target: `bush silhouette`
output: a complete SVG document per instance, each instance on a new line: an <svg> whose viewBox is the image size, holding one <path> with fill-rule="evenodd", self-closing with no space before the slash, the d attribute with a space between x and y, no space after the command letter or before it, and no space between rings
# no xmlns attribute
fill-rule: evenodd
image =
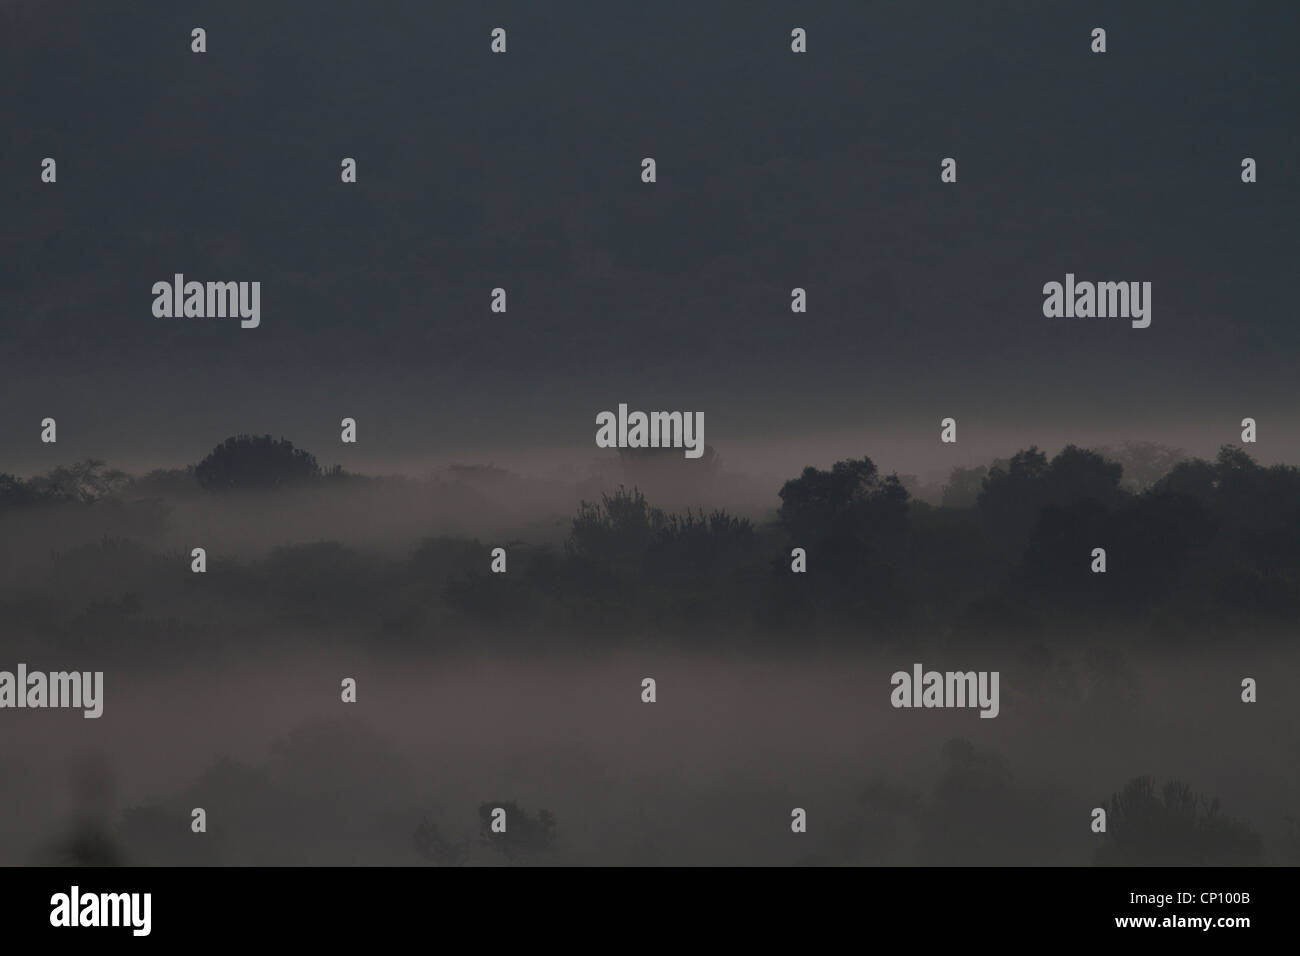
<svg viewBox="0 0 1300 956"><path fill-rule="evenodd" d="M1095 860L1100 865L1147 865L1170 866L1208 865L1222 866L1258 864L1264 854L1261 837L1244 824L1223 814L1217 798L1209 799L1193 792L1189 785L1179 780L1170 780L1157 792L1153 777L1143 776L1130 780L1120 792L1112 795L1107 812L1106 843L1097 850Z"/></svg>
<svg viewBox="0 0 1300 956"><path fill-rule="evenodd" d="M638 570L644 554L667 524L668 520L664 512L649 505L644 495L636 487L629 491L620 485L613 495L603 494L599 505L581 501L577 516L573 519L567 545L569 553L583 560L620 569Z"/></svg>

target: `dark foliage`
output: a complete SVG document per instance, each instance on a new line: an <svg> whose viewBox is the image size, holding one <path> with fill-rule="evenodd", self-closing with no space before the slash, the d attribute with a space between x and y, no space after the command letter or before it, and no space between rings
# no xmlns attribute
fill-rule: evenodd
<svg viewBox="0 0 1300 956"><path fill-rule="evenodd" d="M1177 780L1167 781L1158 791L1153 778L1146 776L1131 779L1120 792L1112 795L1107 808L1108 819L1105 843L1095 854L1099 865L1240 866L1261 863L1264 853L1262 838L1246 825L1224 814L1217 798L1207 798L1194 792L1188 784Z"/></svg>
<svg viewBox="0 0 1300 956"><path fill-rule="evenodd" d="M247 490L264 490L296 487L319 479L323 473L315 457L284 439L275 440L269 435L258 436L240 435L225 440L195 467L195 477L202 488L214 491Z"/></svg>
<svg viewBox="0 0 1300 956"><path fill-rule="evenodd" d="M533 860L554 849L557 835L555 816L549 811L543 808L531 816L514 800L499 803L483 802L479 808L481 842L500 853L510 862ZM492 832L493 811L496 807L505 811L506 830L502 833Z"/></svg>

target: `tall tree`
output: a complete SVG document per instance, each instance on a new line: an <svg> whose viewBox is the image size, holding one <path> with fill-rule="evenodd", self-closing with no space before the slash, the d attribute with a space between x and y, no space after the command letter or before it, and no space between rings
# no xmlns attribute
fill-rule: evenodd
<svg viewBox="0 0 1300 956"><path fill-rule="evenodd" d="M284 439L273 440L270 435L257 436L239 435L225 440L195 467L195 477L203 488L210 490L264 490L304 484L320 477L321 469L315 457Z"/></svg>

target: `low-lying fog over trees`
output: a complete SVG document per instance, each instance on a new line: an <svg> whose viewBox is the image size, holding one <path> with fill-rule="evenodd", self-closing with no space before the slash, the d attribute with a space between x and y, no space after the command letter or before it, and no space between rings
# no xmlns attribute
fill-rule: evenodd
<svg viewBox="0 0 1300 956"><path fill-rule="evenodd" d="M194 465L136 475L87 459L28 476L0 475L1 670L103 672L99 718L32 707L0 711L2 862L221 864L271 863L457 865L577 863L1006 864L1300 863L1300 709L1279 676L1295 669L1300 599L1300 469L1261 465L1237 446L1204 461L1152 443L1102 449L1023 450L930 482L888 472L865 455L804 469L773 488L729 469L716 448L691 461L677 449L622 450L567 481L467 463L422 475L363 475L328 466L281 437L232 436ZM940 673L995 674L995 720L963 707L891 706L891 676L920 662Z"/></svg>

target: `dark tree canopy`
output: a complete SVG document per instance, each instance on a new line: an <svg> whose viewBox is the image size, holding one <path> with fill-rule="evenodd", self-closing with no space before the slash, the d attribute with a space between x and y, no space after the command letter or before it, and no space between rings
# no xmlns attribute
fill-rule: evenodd
<svg viewBox="0 0 1300 956"><path fill-rule="evenodd" d="M873 462L865 457L861 459L836 462L828 472L807 466L799 478L785 482L779 493L782 503L778 513L780 523L793 539L813 544L821 542L855 539L865 544L876 538L894 536L906 530L908 521L908 493L896 476L881 476Z"/></svg>
<svg viewBox="0 0 1300 956"><path fill-rule="evenodd" d="M1050 506L1068 506L1080 501L1092 500L1105 507L1114 506L1122 497L1120 486L1122 465L1106 460L1101 454L1069 445L1049 462L1045 454L1034 447L1016 453L1004 467L996 463L989 471L978 499L978 508L998 537L1010 547L1021 548L1043 509Z"/></svg>
<svg viewBox="0 0 1300 956"><path fill-rule="evenodd" d="M321 469L315 457L284 439L275 440L269 435L258 436L240 435L225 440L195 467L195 476L201 487L210 490L265 490L299 485L318 479L321 475Z"/></svg>

